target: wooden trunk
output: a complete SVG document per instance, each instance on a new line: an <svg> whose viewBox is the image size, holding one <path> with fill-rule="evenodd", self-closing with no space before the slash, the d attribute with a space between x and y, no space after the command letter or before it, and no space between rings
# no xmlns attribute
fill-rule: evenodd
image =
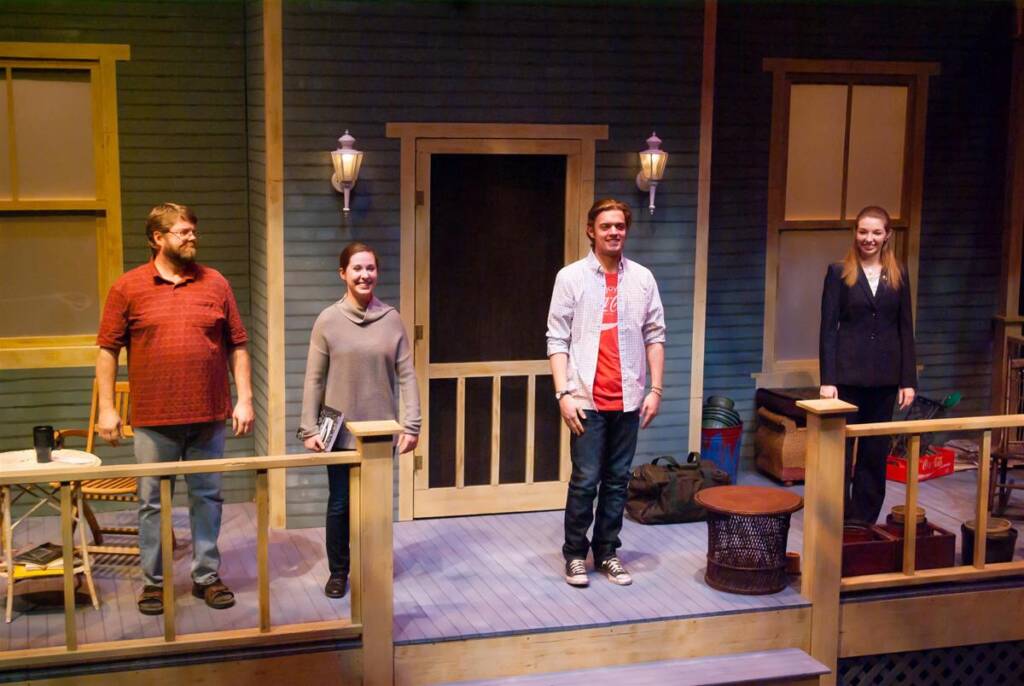
<svg viewBox="0 0 1024 686"><path fill-rule="evenodd" d="M803 481L804 471L807 427L798 427L793 419L776 413L764 407L759 407L757 411L758 415L758 425L755 435L755 459L758 469L778 480L784 482Z"/></svg>

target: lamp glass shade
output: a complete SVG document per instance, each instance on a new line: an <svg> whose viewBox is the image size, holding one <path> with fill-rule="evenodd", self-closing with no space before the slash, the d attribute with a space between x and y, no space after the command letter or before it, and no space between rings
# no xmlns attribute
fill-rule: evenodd
<svg viewBox="0 0 1024 686"><path fill-rule="evenodd" d="M668 157L668 153L657 149L649 149L639 153L642 173L648 180L660 181L663 176Z"/></svg>
<svg viewBox="0 0 1024 686"><path fill-rule="evenodd" d="M350 184L354 184L358 177L363 157L363 152L350 149L338 149L331 152L332 160L336 177L341 183Z"/></svg>

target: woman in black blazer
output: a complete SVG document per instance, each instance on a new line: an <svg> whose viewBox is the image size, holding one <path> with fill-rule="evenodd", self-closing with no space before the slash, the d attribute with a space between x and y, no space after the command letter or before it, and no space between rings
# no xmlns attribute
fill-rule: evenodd
<svg viewBox="0 0 1024 686"><path fill-rule="evenodd" d="M895 402L904 410L914 401L916 382L916 367L909 281L905 269L895 259L889 215L882 207L868 206L857 215L853 245L843 261L829 266L823 288L819 354L822 398L838 398L858 406L858 411L847 420L853 423L891 421ZM850 477L851 450L847 450L847 487L846 520L873 523L877 520L885 497L885 467L890 437L860 438L856 467Z"/></svg>

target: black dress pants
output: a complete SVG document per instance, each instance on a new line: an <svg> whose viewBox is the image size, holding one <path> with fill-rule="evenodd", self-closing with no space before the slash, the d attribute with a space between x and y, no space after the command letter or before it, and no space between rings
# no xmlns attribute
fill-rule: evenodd
<svg viewBox="0 0 1024 686"><path fill-rule="evenodd" d="M853 439L848 440L846 445L845 520L874 524L878 519L884 501L886 488L886 460L891 440L891 436L860 437L855 466L853 462ZM847 416L848 424L887 422L892 420L894 407L898 394L898 386L869 387L838 385L839 399L858 406L857 412Z"/></svg>

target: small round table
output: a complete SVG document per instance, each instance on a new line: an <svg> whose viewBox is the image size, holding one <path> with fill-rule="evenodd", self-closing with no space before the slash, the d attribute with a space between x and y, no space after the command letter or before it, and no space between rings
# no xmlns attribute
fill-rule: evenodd
<svg viewBox="0 0 1024 686"><path fill-rule="evenodd" d="M786 587L786 550L791 513L800 509L803 503L801 496L778 488L733 485L709 488L698 492L694 499L708 511L708 548L705 580L713 588L727 592L752 595L776 593Z"/></svg>
<svg viewBox="0 0 1024 686"><path fill-rule="evenodd" d="M50 507L61 512L59 489L49 485L48 480L39 481L37 476L30 480L0 486L0 577L8 578L6 593L5 622L12 622L14 586L20 580L49 576L59 576L64 574L63 567L51 569L30 569L14 561L13 530L39 508ZM52 451L51 462L38 464L35 449L0 452L0 470L6 476L17 476L19 472L30 472L51 471L56 474L71 467L81 466L90 467L100 466L102 462L98 456L80 450L60 449ZM82 561L74 563L73 574L84 573L93 607L98 609L99 605L91 572L91 566L85 539L85 526L78 527L79 544L73 554L80 557ZM81 491L79 482L72 482L72 495L75 519L81 510ZM12 520L11 505L22 498L29 507L16 520ZM26 541L27 546L39 541Z"/></svg>

